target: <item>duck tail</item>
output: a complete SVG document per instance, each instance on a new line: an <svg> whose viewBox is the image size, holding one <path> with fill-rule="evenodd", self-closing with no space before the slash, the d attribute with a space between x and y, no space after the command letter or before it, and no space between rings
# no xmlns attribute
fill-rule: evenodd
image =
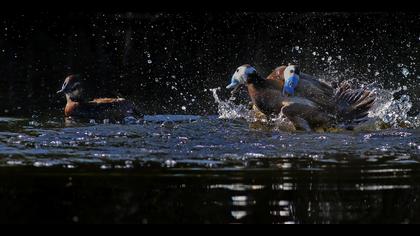
<svg viewBox="0 0 420 236"><path fill-rule="evenodd" d="M374 104L376 99L376 95L372 92L368 90L364 89L352 89L349 83L344 83L339 86L335 95L335 99L337 107L337 117L339 122L343 122L346 124L358 124L363 122L368 119L369 111Z"/></svg>

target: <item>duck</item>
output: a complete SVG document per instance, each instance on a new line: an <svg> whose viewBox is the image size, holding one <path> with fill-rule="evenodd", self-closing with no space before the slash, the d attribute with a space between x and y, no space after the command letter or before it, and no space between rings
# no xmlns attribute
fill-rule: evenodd
<svg viewBox="0 0 420 236"><path fill-rule="evenodd" d="M61 89L56 94L64 94L67 102L63 112L66 118L86 119L93 120L99 120L122 121L124 118L131 117L141 118L142 116L135 104L132 102L123 98L91 98L86 88L86 80L79 75L70 75L66 77Z"/></svg>
<svg viewBox="0 0 420 236"><path fill-rule="evenodd" d="M231 89L233 94L243 85L247 87L248 93L252 103L258 111L269 117L278 116L280 113L290 120L297 130L311 131L318 130L326 130L334 128L340 125L344 125L346 129L352 129L355 125L363 122L367 120L369 112L377 98L374 93L365 89L353 89L350 85L345 83L341 85L336 89L329 85L316 79L311 76L300 72L299 67L295 65L282 66L277 68L266 78L261 77L255 68L248 64L246 64L237 68L232 77L231 82L226 88Z"/></svg>
<svg viewBox="0 0 420 236"><path fill-rule="evenodd" d="M279 82L279 90L281 90L284 96L285 95L303 97L308 99L320 106L324 107L324 109L334 110L336 106L336 101L333 99L335 94L335 88L332 86L318 79L311 75L301 72L299 67L296 65L290 64L287 66L283 65L276 68L267 76L267 80L273 80Z"/></svg>

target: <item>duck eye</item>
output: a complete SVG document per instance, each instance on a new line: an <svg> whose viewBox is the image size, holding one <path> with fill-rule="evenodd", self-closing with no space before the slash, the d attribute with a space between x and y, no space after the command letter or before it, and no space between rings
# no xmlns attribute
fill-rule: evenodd
<svg viewBox="0 0 420 236"><path fill-rule="evenodd" d="M235 71L238 72L239 72L239 68Z"/></svg>
<svg viewBox="0 0 420 236"><path fill-rule="evenodd" d="M290 73L294 73L294 70L290 70Z"/></svg>

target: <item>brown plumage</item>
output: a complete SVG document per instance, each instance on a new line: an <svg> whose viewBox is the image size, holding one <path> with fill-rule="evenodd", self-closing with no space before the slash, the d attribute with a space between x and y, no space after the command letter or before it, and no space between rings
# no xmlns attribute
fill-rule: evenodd
<svg viewBox="0 0 420 236"><path fill-rule="evenodd" d="M129 116L141 116L136 108L135 104L122 98L104 98L90 99L84 87L84 80L75 75L67 77L61 89L58 93L64 93L67 99L67 103L64 112L66 117L85 119L98 119L100 120L107 119L115 121L120 121Z"/></svg>
<svg viewBox="0 0 420 236"><path fill-rule="evenodd" d="M296 87L296 92L295 96L302 97L310 100L320 106L326 109L331 111L335 109L334 90L331 86L323 82L318 80L312 76L304 73L300 73L300 79L297 89ZM283 88L285 79L284 76L284 71L287 66L280 66L275 69L267 78L267 80L273 80L279 82L280 92Z"/></svg>
<svg viewBox="0 0 420 236"><path fill-rule="evenodd" d="M336 92L333 88L325 83L321 82L306 74L300 73L301 78L298 86L296 90L295 96L287 96L282 93L282 86L284 86L284 76L281 75L285 68L278 67L266 80L259 76L255 69L248 65L245 65L238 68L232 78L232 83L227 88L236 88L241 84L246 84L249 95L256 108L267 116L282 114L286 116L295 125L296 129L303 130L326 129L333 128L339 124L346 124L350 129L350 125L362 122L366 119L369 111L375 100L375 96L372 92L362 89L353 90L347 84L343 84Z"/></svg>
<svg viewBox="0 0 420 236"><path fill-rule="evenodd" d="M352 89L350 85L344 82L338 89L335 95L336 104L337 104L338 121L343 122L347 124L357 124L365 121L369 113L369 111L372 107L376 99L376 95L370 91L363 89Z"/></svg>

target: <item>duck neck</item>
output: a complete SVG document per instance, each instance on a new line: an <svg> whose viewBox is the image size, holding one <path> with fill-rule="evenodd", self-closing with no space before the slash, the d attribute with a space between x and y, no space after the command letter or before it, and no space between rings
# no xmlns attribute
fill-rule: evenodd
<svg viewBox="0 0 420 236"><path fill-rule="evenodd" d="M248 85L253 85L257 88L264 88L266 85L266 80L257 74L253 74L255 75L250 75L247 80Z"/></svg>
<svg viewBox="0 0 420 236"><path fill-rule="evenodd" d="M88 96L84 89L77 89L77 90L70 92L72 93L67 93L66 96L67 102L71 102L86 103L90 101L90 97L92 96Z"/></svg>
<svg viewBox="0 0 420 236"><path fill-rule="evenodd" d="M79 96L74 96L70 94L66 94L66 97L67 103L87 103L89 100Z"/></svg>

